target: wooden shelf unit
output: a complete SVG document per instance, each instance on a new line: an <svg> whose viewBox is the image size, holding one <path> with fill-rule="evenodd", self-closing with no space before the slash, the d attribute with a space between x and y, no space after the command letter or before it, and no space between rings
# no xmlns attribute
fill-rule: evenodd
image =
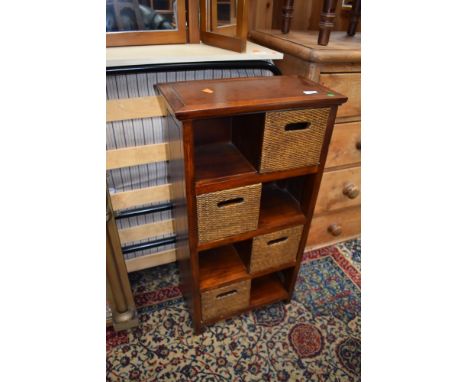
<svg viewBox="0 0 468 382"><path fill-rule="evenodd" d="M192 316L195 332L199 334L204 326L268 304L291 299L313 213L338 106L346 101L346 97L318 84L297 76L280 76L276 77L182 82L160 85L158 89L167 101L169 112L169 168L171 180L171 198L174 202L174 225L177 236L176 255L180 270L182 289ZM320 157L316 164L302 165L289 157L290 168L264 171L261 165L266 135L268 112L291 112L296 116L290 124L274 128L289 130L321 129L315 120L298 123L297 116L313 115L303 110L318 109L317 113L324 113L322 141L318 143ZM257 236L268 234L298 226L303 227L295 262L287 261L275 266L264 266L254 273L249 273L250 249ZM218 224L226 224L229 232L231 211L240 211L240 220L247 216L257 219L250 209L242 213L242 204L250 197L246 190L257 189L254 199L258 213L256 228L237 233L229 233L213 240L204 239L200 234L202 229L218 230ZM200 213L212 210L197 211L199 198L209 197L215 212L208 214L211 223L203 228L199 225ZM207 302L202 299L209 296L211 312L203 318ZM213 304L220 304L220 314L213 317ZM232 193L231 200L219 201L224 192ZM218 218L217 213L227 205L232 208ZM231 310L226 310L231 298L235 302ZM289 143L280 141L282 146ZM294 254L295 246L289 253ZM303 134L295 131L290 134Z"/></svg>

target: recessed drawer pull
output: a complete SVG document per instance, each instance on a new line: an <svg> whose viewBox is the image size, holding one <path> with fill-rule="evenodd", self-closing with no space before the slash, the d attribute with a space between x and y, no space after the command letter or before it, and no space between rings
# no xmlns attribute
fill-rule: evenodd
<svg viewBox="0 0 468 382"><path fill-rule="evenodd" d="M357 197L359 195L359 191L358 187L354 184L353 183L349 183L347 184L346 184L343 190L343 194L349 198L349 199L353 199Z"/></svg>
<svg viewBox="0 0 468 382"><path fill-rule="evenodd" d="M311 123L309 122L296 122L294 123L288 123L285 127L285 131L289 131L304 130L310 127Z"/></svg>
<svg viewBox="0 0 468 382"><path fill-rule="evenodd" d="M267 242L267 245L271 246L272 245L280 243L285 241L289 238L287 237L283 237L275 239L274 239Z"/></svg>
<svg viewBox="0 0 468 382"><path fill-rule="evenodd" d="M230 290L232 291L228 291L220 294L216 296L216 299L223 299L234 295L237 294L237 290Z"/></svg>
<svg viewBox="0 0 468 382"><path fill-rule="evenodd" d="M244 200L244 198L240 197L236 198L235 198L223 201L217 203L218 207L221 208L233 205L242 203Z"/></svg>
<svg viewBox="0 0 468 382"><path fill-rule="evenodd" d="M360 141L356 142L355 146L358 151L361 151L361 141L359 140Z"/></svg>
<svg viewBox="0 0 468 382"><path fill-rule="evenodd" d="M331 224L328 228L328 232L334 236L338 236L341 235L342 231L342 227L338 224L334 223L335 224Z"/></svg>

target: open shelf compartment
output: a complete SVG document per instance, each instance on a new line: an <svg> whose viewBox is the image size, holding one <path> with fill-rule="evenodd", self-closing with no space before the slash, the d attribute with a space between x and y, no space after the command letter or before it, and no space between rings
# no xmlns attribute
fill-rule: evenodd
<svg viewBox="0 0 468 382"><path fill-rule="evenodd" d="M227 245L208 250L199 252L199 264L200 290L203 291L210 289L219 287L237 281L245 280L250 278L246 268L243 262L239 256L233 245Z"/></svg>
<svg viewBox="0 0 468 382"><path fill-rule="evenodd" d="M235 276L235 271L230 274L226 274L227 278L218 278L219 281L215 283L217 288L238 282L246 277L251 279L250 296L249 305L243 308L227 314L222 314L218 316L209 318L203 321L204 324L208 324L239 315L248 310L260 308L269 304L289 299L289 295L288 291L294 267L285 269L261 276L243 275L242 278L234 278L240 275ZM237 257L236 251L229 251L231 257ZM206 273L204 273L203 279L205 282L201 281L206 287ZM221 253L225 250L218 252L219 255L226 256ZM200 292L205 292L210 289L205 289ZM228 284L226 280L231 280ZM219 282L221 279L224 282Z"/></svg>
<svg viewBox="0 0 468 382"><path fill-rule="evenodd" d="M264 113L246 115L196 120L193 122L195 151L195 181L200 184L209 183L218 180L229 180L233 178L256 174L258 164L264 120ZM245 142L238 137L244 137L247 131L249 135L249 142Z"/></svg>
<svg viewBox="0 0 468 382"><path fill-rule="evenodd" d="M254 308L283 300L288 298L288 292L285 283L284 274L280 272L276 272L259 277L252 280L251 287L250 308Z"/></svg>

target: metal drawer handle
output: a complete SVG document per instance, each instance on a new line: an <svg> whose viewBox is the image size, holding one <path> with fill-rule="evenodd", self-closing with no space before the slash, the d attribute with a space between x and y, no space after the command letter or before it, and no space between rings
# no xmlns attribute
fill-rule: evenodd
<svg viewBox="0 0 468 382"><path fill-rule="evenodd" d="M280 238L274 239L267 242L267 245L272 246L270 245L274 245L285 241L289 238L287 237L282 237Z"/></svg>
<svg viewBox="0 0 468 382"><path fill-rule="evenodd" d="M304 130L310 127L311 123L309 122L296 122L292 123L288 123L286 126L285 124L285 131L289 131Z"/></svg>
<svg viewBox="0 0 468 382"><path fill-rule="evenodd" d="M237 204L242 203L244 200L244 198L240 197L236 198L235 198L219 202L217 204L219 208L221 208Z"/></svg>
<svg viewBox="0 0 468 382"><path fill-rule="evenodd" d="M331 224L328 228L328 232L334 236L339 236L342 232L342 228L339 224L333 223L335 224Z"/></svg>
<svg viewBox="0 0 468 382"><path fill-rule="evenodd" d="M357 197L359 194L359 190L357 186L355 184L351 183L347 183L344 188L342 193L350 199L353 199Z"/></svg>
<svg viewBox="0 0 468 382"><path fill-rule="evenodd" d="M234 295L237 294L238 291L237 290L234 290L226 292L220 294L216 296L216 299L223 299Z"/></svg>

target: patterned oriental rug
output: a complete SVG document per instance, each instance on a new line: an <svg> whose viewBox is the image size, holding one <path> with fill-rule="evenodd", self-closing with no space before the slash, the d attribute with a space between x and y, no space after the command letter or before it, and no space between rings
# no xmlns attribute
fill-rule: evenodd
<svg viewBox="0 0 468 382"><path fill-rule="evenodd" d="M177 268L174 263L130 274L139 314L140 326L129 331L115 332L111 328L107 329L107 381L234 382L249 381L360 381L360 239L305 253L294 296L290 304L279 303L209 326L201 336L193 336L191 322L179 289Z"/></svg>

